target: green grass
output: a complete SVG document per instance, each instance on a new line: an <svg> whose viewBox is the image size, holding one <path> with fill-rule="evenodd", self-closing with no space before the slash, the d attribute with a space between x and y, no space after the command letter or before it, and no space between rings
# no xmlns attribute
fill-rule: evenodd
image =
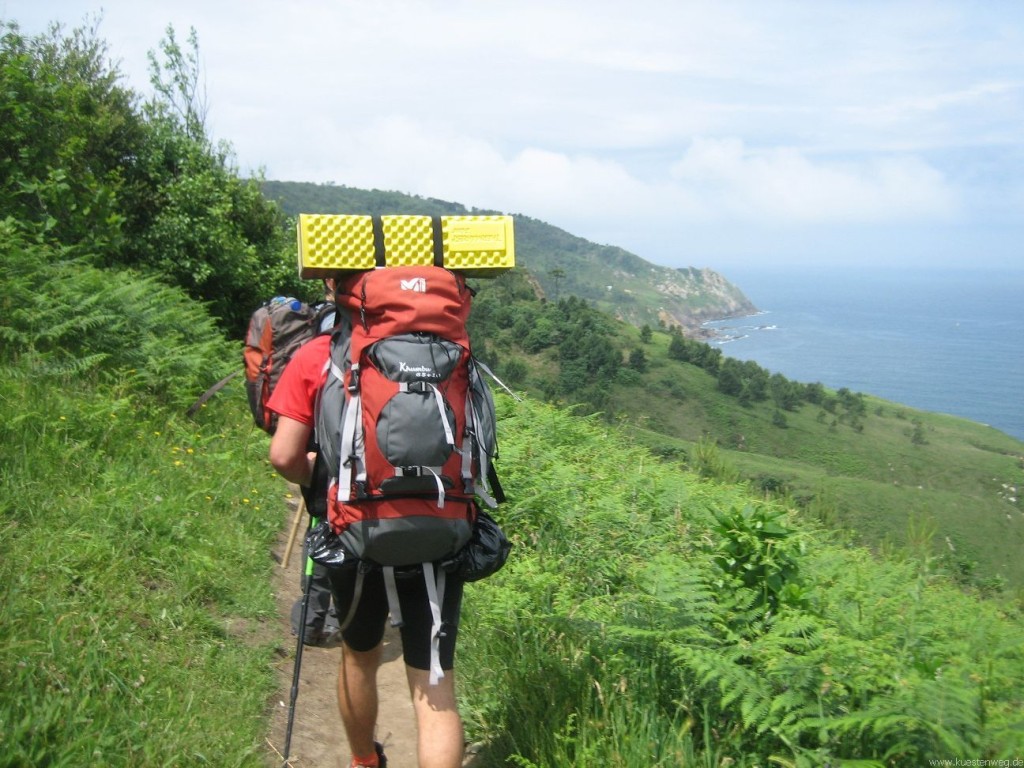
<svg viewBox="0 0 1024 768"><path fill-rule="evenodd" d="M0 384L3 522L0 532L0 624L3 628L0 667L6 690L0 700L0 765L260 765L267 704L276 684L273 667L276 639L257 630L272 619L275 607L269 588L269 550L279 522L280 483L246 446L253 444L237 407L193 422L160 414L141 418L104 388L83 388L71 380L39 381L27 377Z"/></svg>
<svg viewBox="0 0 1024 768"><path fill-rule="evenodd" d="M1024 511L1018 490L1024 487L1024 444L990 427L948 415L920 411L865 395L866 414L858 428L810 403L785 413L785 429L772 423L776 407L769 402L745 406L719 392L714 378L701 369L667 359L667 334L657 333L645 348L650 364L639 385L616 391L613 410L636 439L661 454L685 462L699 441L709 435L717 444L726 463L755 487L783 487L788 498L806 508L827 497L828 523L855 532L859 541L875 547L908 546L908 521L926 520L932 530L933 555L941 555L964 582L988 589L1024 590L1024 562L1016 555L1024 546ZM914 440L916 425L923 440ZM635 330L624 332L629 339L636 335Z"/></svg>
<svg viewBox="0 0 1024 768"><path fill-rule="evenodd" d="M276 633L263 630L274 620L269 549L279 527L282 484L266 463L266 439L255 438L240 389L225 393L191 421L182 414L210 382L237 365L237 348L223 341L204 309L154 281L65 261L57 250L6 240L4 255L6 272L0 400L0 610L0 766L159 766L182 765L253 766L262 764L268 702L275 687Z"/></svg>

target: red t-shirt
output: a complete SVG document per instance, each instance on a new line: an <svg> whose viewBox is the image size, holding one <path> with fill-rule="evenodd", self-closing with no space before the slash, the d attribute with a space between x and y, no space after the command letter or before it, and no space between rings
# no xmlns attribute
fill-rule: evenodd
<svg viewBox="0 0 1024 768"><path fill-rule="evenodd" d="M329 359L331 335L325 334L316 337L301 347L288 363L267 403L267 407L279 415L293 419L309 426L314 426L314 410L316 397L324 381L325 365Z"/></svg>

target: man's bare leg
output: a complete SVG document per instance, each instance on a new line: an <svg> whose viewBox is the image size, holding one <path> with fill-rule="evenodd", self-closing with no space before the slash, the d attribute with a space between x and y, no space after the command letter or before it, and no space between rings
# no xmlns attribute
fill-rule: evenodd
<svg viewBox="0 0 1024 768"><path fill-rule="evenodd" d="M419 768L458 768L462 765L464 742L463 728L456 701L453 670L448 670L436 686L429 685L429 671L405 667L418 727L418 748Z"/></svg>
<svg viewBox="0 0 1024 768"><path fill-rule="evenodd" d="M338 687L338 697L339 709L346 733L350 749L354 755L366 756L375 754L374 739L378 710L377 675L382 655L382 643L369 651L355 651L343 642L342 660L339 668Z"/></svg>

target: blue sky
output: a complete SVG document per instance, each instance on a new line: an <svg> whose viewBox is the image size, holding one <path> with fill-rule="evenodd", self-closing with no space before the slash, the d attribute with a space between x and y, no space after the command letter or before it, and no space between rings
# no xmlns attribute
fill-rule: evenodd
<svg viewBox="0 0 1024 768"><path fill-rule="evenodd" d="M396 190L536 217L596 242L619 245L658 265L711 267L727 275L747 267L795 263L1024 268L1024 3L1011 0L977 2L729 2L562 0L477 1L223 0L0 0L0 16L33 34L55 19L72 28L102 13L99 31L130 85L148 93L146 51L156 49L169 23L183 41L192 27L198 35L211 135L231 143L241 172L263 169L267 178Z"/></svg>

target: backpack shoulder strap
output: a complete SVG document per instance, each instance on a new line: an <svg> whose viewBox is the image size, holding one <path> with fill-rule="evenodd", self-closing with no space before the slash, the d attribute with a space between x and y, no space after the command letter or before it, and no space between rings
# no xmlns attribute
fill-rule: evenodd
<svg viewBox="0 0 1024 768"><path fill-rule="evenodd" d="M340 314L333 302L324 302L313 306L314 318L313 320L317 335L327 333L331 333L338 324Z"/></svg>

